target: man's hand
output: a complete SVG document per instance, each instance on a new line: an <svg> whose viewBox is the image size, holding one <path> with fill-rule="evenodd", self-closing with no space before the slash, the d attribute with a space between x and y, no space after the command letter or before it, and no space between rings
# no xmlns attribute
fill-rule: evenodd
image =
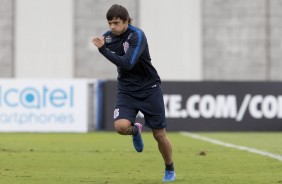
<svg viewBox="0 0 282 184"><path fill-rule="evenodd" d="M100 48L105 44L104 37L100 38L102 37L95 37L92 39L92 43L98 48Z"/></svg>

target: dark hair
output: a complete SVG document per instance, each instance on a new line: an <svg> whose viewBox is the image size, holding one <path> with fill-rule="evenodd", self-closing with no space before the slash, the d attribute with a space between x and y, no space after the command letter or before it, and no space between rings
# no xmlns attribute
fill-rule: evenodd
<svg viewBox="0 0 282 184"><path fill-rule="evenodd" d="M108 11L106 15L106 17L108 21L112 20L116 18L119 18L124 21L128 20L129 25L130 24L132 19L129 16L129 14L126 8L120 5L114 4Z"/></svg>

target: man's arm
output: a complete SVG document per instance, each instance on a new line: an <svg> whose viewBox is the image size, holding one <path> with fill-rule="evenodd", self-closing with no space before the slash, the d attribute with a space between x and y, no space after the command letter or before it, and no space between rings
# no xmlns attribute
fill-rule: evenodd
<svg viewBox="0 0 282 184"><path fill-rule="evenodd" d="M96 38L93 39L93 43L97 46L101 54L103 55L110 61L117 66L125 69L128 70L132 69L134 65L144 50L146 45L146 38L142 35L141 31L138 31L130 38L129 43L129 47L126 52L123 56L120 56L112 52L107 49L104 43L104 38L102 42L101 38Z"/></svg>
<svg viewBox="0 0 282 184"><path fill-rule="evenodd" d="M104 39L104 35L102 38L96 37L93 38L92 42L97 48L101 48L105 43Z"/></svg>

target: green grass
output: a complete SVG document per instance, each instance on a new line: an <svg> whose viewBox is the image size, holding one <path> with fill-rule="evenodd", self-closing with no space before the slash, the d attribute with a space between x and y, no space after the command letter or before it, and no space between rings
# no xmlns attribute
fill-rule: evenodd
<svg viewBox="0 0 282 184"><path fill-rule="evenodd" d="M248 132L242 133L234 132L236 133L230 132L228 133L201 133L199 134L207 137L226 141L233 144L237 144L243 146L253 147L260 150L270 152L274 154L277 154L282 155L282 133L280 132L273 132L269 133L265 132Z"/></svg>
<svg viewBox="0 0 282 184"><path fill-rule="evenodd" d="M162 159L158 151L156 143L149 132L143 133L143 137L145 144L144 152L140 154L134 151L130 137L108 132L95 132L86 134L44 134L4 133L0 134L0 183L7 184L69 184L86 183L109 184L156 184L161 183L164 168ZM177 176L176 184L282 184L282 162L271 158L230 148L228 148L189 138L177 133L169 133L168 136L173 145L173 154ZM282 134L278 133L199 133L202 135L239 145L247 146L282 155ZM202 151L206 152L205 156L198 155Z"/></svg>

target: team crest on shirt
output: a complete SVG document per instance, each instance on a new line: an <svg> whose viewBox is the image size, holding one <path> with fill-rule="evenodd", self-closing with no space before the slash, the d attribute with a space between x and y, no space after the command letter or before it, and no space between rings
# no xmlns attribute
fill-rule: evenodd
<svg viewBox="0 0 282 184"><path fill-rule="evenodd" d="M114 119L116 119L119 115L119 108L118 108L114 110Z"/></svg>
<svg viewBox="0 0 282 184"><path fill-rule="evenodd" d="M111 36L106 36L105 41L107 43L113 42L112 41L112 40Z"/></svg>
<svg viewBox="0 0 282 184"><path fill-rule="evenodd" d="M126 53L129 47L129 43L127 42L124 42L123 44L125 54Z"/></svg>

